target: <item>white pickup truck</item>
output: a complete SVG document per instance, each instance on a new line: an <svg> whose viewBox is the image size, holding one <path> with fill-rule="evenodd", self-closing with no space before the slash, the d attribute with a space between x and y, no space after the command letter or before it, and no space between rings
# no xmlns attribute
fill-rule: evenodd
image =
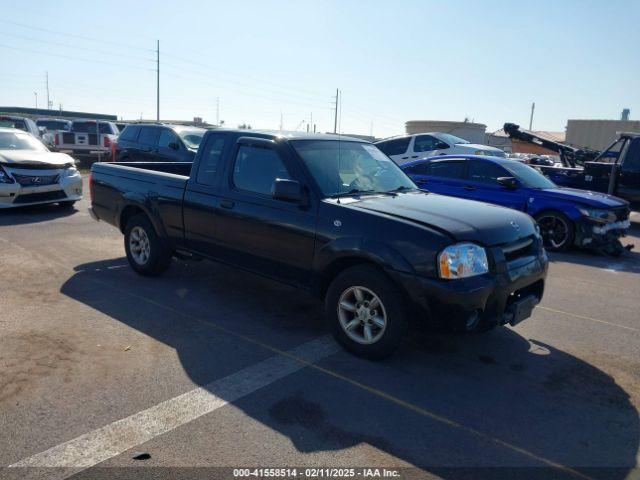
<svg viewBox="0 0 640 480"><path fill-rule="evenodd" d="M54 144L57 151L71 155L80 160L105 161L109 161L112 151L112 143L116 141L119 133L117 126L113 122L92 120L73 120L70 132L62 131L55 132Z"/></svg>

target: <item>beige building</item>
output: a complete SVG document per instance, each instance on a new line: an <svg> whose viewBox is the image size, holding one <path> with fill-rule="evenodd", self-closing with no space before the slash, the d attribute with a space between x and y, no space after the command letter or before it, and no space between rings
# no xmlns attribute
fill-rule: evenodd
<svg viewBox="0 0 640 480"><path fill-rule="evenodd" d="M566 138L567 143L582 147L586 147L598 150L603 150L609 146L617 137L617 132L635 132L640 133L640 121L626 120L573 120L569 119L567 123Z"/></svg>

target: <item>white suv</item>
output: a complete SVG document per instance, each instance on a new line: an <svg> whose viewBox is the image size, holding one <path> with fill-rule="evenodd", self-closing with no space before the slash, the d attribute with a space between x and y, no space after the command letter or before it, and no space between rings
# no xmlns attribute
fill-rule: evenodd
<svg viewBox="0 0 640 480"><path fill-rule="evenodd" d="M437 132L430 132L386 139L375 143L376 146L399 165L418 159L436 155L467 154L483 155L501 157L506 157L505 152L497 148L479 144L473 144L463 139L450 134Z"/></svg>

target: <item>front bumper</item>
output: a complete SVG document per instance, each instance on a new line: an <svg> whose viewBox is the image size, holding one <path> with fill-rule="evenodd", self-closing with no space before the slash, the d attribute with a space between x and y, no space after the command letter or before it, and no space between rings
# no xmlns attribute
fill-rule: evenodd
<svg viewBox="0 0 640 480"><path fill-rule="evenodd" d="M63 176L63 170L31 170L9 169L8 174L17 173L23 175L42 176L59 175L58 181L48 185L32 185L28 186L22 185L17 181L9 184L4 183L0 184L0 209L10 208L23 206L72 201L77 201L82 199L82 179L80 173L69 176Z"/></svg>
<svg viewBox="0 0 640 480"><path fill-rule="evenodd" d="M620 242L620 238L624 237L630 227L630 221L628 215L624 218L620 218L614 222L604 223L595 222L587 218L583 218L576 223L576 229L575 246L589 248L607 254L614 254L617 252L621 252L625 249Z"/></svg>
<svg viewBox="0 0 640 480"><path fill-rule="evenodd" d="M455 280L446 280L429 278L408 274L395 274L397 280L402 283L412 302L426 313L429 323L448 326L458 330L470 330L494 325L515 324L527 317L533 307L542 299L548 266L548 260L545 251L540 249L538 254L519 258L510 262L496 263L495 271L484 275Z"/></svg>

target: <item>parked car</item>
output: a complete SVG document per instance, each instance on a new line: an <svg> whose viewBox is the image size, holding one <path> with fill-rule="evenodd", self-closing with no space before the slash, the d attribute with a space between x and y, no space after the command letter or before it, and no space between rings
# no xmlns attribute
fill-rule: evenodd
<svg viewBox="0 0 640 480"><path fill-rule="evenodd" d="M32 119L28 117L7 115L0 115L0 127L13 128L19 129L27 132L39 139L49 148L53 146L54 136L48 132L47 128L38 126Z"/></svg>
<svg viewBox="0 0 640 480"><path fill-rule="evenodd" d="M35 121L37 126L46 128L50 132L63 131L67 131L67 132L71 130L72 123L70 120L55 118L45 117L47 118L39 118Z"/></svg>
<svg viewBox="0 0 640 480"><path fill-rule="evenodd" d="M373 359L387 356L398 346L406 331L410 316L442 323L465 331L482 331L498 325L518 323L528 317L542 296L548 261L533 219L526 214L501 207L422 192L389 158L368 142L342 136L238 130L207 130L193 162L95 163L91 175L91 215L118 227L124 235L124 245L130 266L141 275L158 275L168 268L173 255L207 257L308 290L324 299L327 324L339 342L350 351Z"/></svg>
<svg viewBox="0 0 640 480"><path fill-rule="evenodd" d="M119 132L116 125L112 122L99 120L89 120L73 120L70 131L68 132L56 132L54 139L54 144L58 151L72 155L81 160L107 160L111 158L111 143L116 140Z"/></svg>
<svg viewBox="0 0 640 480"><path fill-rule="evenodd" d="M437 155L454 154L465 154L488 155L500 157L505 157L506 153L497 148L485 145L477 144L473 144L461 138L447 133L431 132L390 138L375 143L375 145L399 165L402 165L413 160Z"/></svg>
<svg viewBox="0 0 640 480"><path fill-rule="evenodd" d="M534 168L515 160L468 155L446 156L407 163L401 167L420 187L436 193L501 205L528 213L537 220L546 249L557 251L566 250L573 246L590 247L609 254L618 255L624 251L619 239L625 234L630 225L629 217L630 207L627 201L607 194L567 188L558 186Z"/></svg>
<svg viewBox="0 0 640 480"><path fill-rule="evenodd" d="M63 207L71 207L74 203L82 198L82 179L74 164L74 160L67 154L51 152L34 135L17 129L0 127L0 208L7 208L27 205L49 203L57 203Z"/></svg>
<svg viewBox="0 0 640 480"><path fill-rule="evenodd" d="M192 161L204 134L207 130L197 127L167 124L140 123L127 125L119 137L117 145L117 161Z"/></svg>

